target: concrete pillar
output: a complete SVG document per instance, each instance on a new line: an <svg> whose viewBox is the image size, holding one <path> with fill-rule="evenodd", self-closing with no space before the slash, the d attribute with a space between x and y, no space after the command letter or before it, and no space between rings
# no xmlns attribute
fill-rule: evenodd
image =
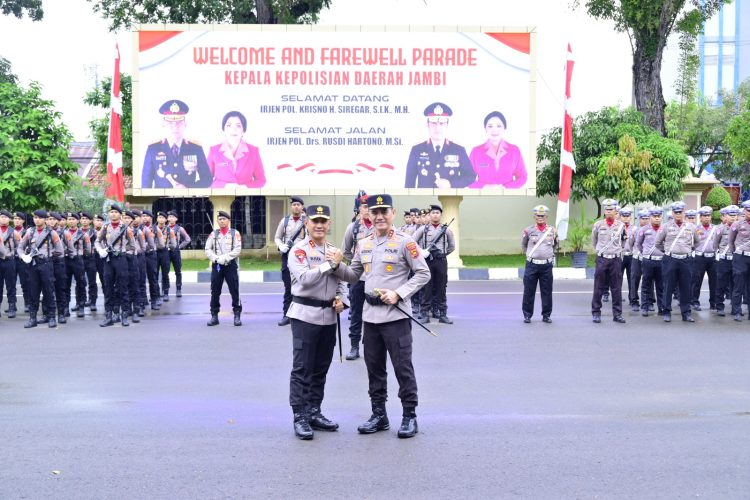
<svg viewBox="0 0 750 500"><path fill-rule="evenodd" d="M231 206L236 196L211 196L210 199L213 205L214 210L214 214L213 219L214 228L218 228L218 223L217 216L219 211L225 211L231 215Z"/></svg>
<svg viewBox="0 0 750 500"><path fill-rule="evenodd" d="M451 219L455 218L450 228L454 235L456 248L447 258L448 268L459 268L463 267L463 263L460 257L460 222L459 209L463 196L438 196L438 199L443 209L442 221L447 224Z"/></svg>

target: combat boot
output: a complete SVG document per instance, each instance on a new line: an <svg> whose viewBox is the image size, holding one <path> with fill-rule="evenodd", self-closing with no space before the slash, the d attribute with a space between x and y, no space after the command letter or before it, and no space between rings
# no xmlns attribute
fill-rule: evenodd
<svg viewBox="0 0 750 500"><path fill-rule="evenodd" d="M123 313L121 316L121 324L124 328L125 327L131 326L130 325L127 314Z"/></svg>
<svg viewBox="0 0 750 500"><path fill-rule="evenodd" d="M25 304L24 307L24 313L30 313L30 306L27 304Z"/></svg>
<svg viewBox="0 0 750 500"><path fill-rule="evenodd" d="M137 312L137 316L143 318L141 317L145 317L145 306L140 306Z"/></svg>
<svg viewBox="0 0 750 500"><path fill-rule="evenodd" d="M157 301L152 300L150 305L151 309L152 310L156 311L160 310L160 307Z"/></svg>
<svg viewBox="0 0 750 500"><path fill-rule="evenodd" d="M169 302L169 297L168 292L165 292L162 297L162 301L165 302Z"/></svg>
<svg viewBox="0 0 750 500"><path fill-rule="evenodd" d="M8 316L9 319L11 319L15 318L17 313L16 305L17 304L13 303L9 305Z"/></svg>
<svg viewBox="0 0 750 500"><path fill-rule="evenodd" d="M369 434L384 430L389 430L389 423L385 407L383 406L373 406L372 410L373 412L370 418L364 423L358 427L358 432L364 434Z"/></svg>
<svg viewBox="0 0 750 500"><path fill-rule="evenodd" d="M118 323L122 321L121 320L120 313L113 313L113 321L114 323Z"/></svg>
<svg viewBox="0 0 750 500"><path fill-rule="evenodd" d="M352 344L352 346L350 352L346 355L346 359L349 360L355 360L359 358L360 357L359 350L359 345L357 342L356 344Z"/></svg>
<svg viewBox="0 0 750 500"><path fill-rule="evenodd" d="M286 317L288 316L283 316L281 320L276 324L279 326L286 326L290 324L291 323L290 318Z"/></svg>
<svg viewBox="0 0 750 500"><path fill-rule="evenodd" d="M310 408L309 413L309 423L312 429L317 430L329 431L331 432L336 431L340 426L336 423L331 421L322 414L320 408L317 406Z"/></svg>
<svg viewBox="0 0 750 500"><path fill-rule="evenodd" d="M438 321L439 323L448 324L453 324L453 321L447 316L448 315L444 313L439 317Z"/></svg>
<svg viewBox="0 0 750 500"><path fill-rule="evenodd" d="M107 311L105 317L105 319L101 322L99 326L102 327L108 327L113 325L114 324L113 315L111 311Z"/></svg>
<svg viewBox="0 0 750 500"><path fill-rule="evenodd" d="M37 315L35 314L30 314L30 316L26 323L24 324L24 328L32 328L36 327L38 323L37 320Z"/></svg>
<svg viewBox="0 0 750 500"><path fill-rule="evenodd" d="M130 318L130 321L133 323L140 323L140 318L136 311Z"/></svg>
<svg viewBox="0 0 750 500"><path fill-rule="evenodd" d="M79 310L80 306L77 304L72 307L69 309L73 312L77 312Z"/></svg>
<svg viewBox="0 0 750 500"><path fill-rule="evenodd" d="M54 317L54 315L52 315L49 320L48 323L48 327L51 328L56 328L57 326L57 322ZM63 318L64 320L64 317Z"/></svg>
<svg viewBox="0 0 750 500"><path fill-rule="evenodd" d="M76 305L76 310L75 308L76 313L76 316L79 318L83 318L85 315L85 311L83 306Z"/></svg>
<svg viewBox="0 0 750 500"><path fill-rule="evenodd" d="M429 312L423 312L421 315L422 319L422 323L425 324L430 323L430 321Z"/></svg>
<svg viewBox="0 0 750 500"><path fill-rule="evenodd" d="M239 312L235 312L234 315L234 323L233 321L234 326L242 326L241 315L241 313Z"/></svg>
<svg viewBox="0 0 750 500"><path fill-rule="evenodd" d="M64 314L60 314L59 316L58 314L58 318L57 322L60 324L66 324L67 320L65 315ZM54 316L52 316L51 319L54 319Z"/></svg>
<svg viewBox="0 0 750 500"><path fill-rule="evenodd" d="M177 287L176 290L176 296L177 298L181 298L182 296L181 288L179 287Z"/></svg>
<svg viewBox="0 0 750 500"><path fill-rule="evenodd" d="M418 427L416 418L415 407L404 407L402 422L397 434L399 438L411 438L418 433Z"/></svg>
<svg viewBox="0 0 750 500"><path fill-rule="evenodd" d="M293 416L294 418L293 423L295 435L302 440L310 440L314 438L314 433L310 425L307 414L303 411L296 411Z"/></svg>
<svg viewBox="0 0 750 500"><path fill-rule="evenodd" d="M89 301L89 310L92 312L97 312L97 309L95 301L91 301L90 303Z"/></svg>
<svg viewBox="0 0 750 500"><path fill-rule="evenodd" d="M210 319L207 323L207 326L212 327L210 326L215 326L219 324L218 314L211 314L211 318Z"/></svg>

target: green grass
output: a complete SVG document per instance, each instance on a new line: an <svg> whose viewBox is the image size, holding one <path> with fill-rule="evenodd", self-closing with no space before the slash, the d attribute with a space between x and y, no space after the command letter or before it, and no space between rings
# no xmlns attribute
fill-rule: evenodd
<svg viewBox="0 0 750 500"><path fill-rule="evenodd" d="M240 258L240 270L258 270L262 271L271 270L280 271L280 260L270 260L254 258ZM182 271L207 271L209 268L209 261L206 259L182 259Z"/></svg>

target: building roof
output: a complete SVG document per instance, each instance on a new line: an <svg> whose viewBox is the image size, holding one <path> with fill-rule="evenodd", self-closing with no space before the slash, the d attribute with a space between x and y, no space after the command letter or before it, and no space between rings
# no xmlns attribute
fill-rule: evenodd
<svg viewBox="0 0 750 500"><path fill-rule="evenodd" d="M104 187L107 185L106 174L101 172L101 161L94 141L87 141L83 142L72 142L69 149L69 159L79 165L78 174L83 180L87 180L91 185ZM125 189L132 188L132 176L124 176Z"/></svg>

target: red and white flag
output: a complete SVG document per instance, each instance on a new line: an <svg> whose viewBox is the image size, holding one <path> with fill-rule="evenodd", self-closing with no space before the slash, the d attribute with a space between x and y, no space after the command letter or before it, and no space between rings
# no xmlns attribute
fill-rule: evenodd
<svg viewBox="0 0 750 500"><path fill-rule="evenodd" d="M124 202L124 182L122 164L122 147L121 126L122 102L120 88L120 58L119 47L116 43L115 50L115 62L110 101L110 116L109 133L107 155L107 179L109 186L106 192L107 197L113 198L120 202Z"/></svg>
<svg viewBox="0 0 750 500"><path fill-rule="evenodd" d="M576 168L575 161L573 155L573 121L570 108L571 96L571 82L574 64L570 43L567 47L566 75L564 109L564 120L561 143L560 166L560 174L559 195L556 216L556 225L558 230L559 240L564 240L567 238L569 215L569 208L572 179L573 174Z"/></svg>

